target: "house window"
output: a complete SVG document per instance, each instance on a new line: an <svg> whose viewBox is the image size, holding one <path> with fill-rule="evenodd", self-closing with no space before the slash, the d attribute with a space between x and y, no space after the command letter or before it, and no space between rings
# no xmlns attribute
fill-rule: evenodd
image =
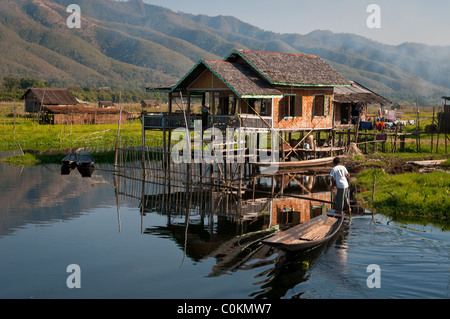
<svg viewBox="0 0 450 319"><path fill-rule="evenodd" d="M247 110L247 114L258 114L262 116L270 116L271 114L271 99L246 99Z"/></svg>
<svg viewBox="0 0 450 319"><path fill-rule="evenodd" d="M315 95L314 98L314 104L313 106L314 110L313 115L318 117L322 116L326 116L329 115L331 102L331 98L330 96L319 94L321 95Z"/></svg>
<svg viewBox="0 0 450 319"><path fill-rule="evenodd" d="M284 96L284 117L301 117L302 115L302 98L303 97L289 94Z"/></svg>

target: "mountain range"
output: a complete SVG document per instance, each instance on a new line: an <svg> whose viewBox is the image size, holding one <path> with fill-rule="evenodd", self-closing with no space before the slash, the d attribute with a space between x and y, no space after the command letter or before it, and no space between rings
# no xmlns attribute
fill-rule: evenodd
<svg viewBox="0 0 450 319"><path fill-rule="evenodd" d="M263 30L230 16L218 16L214 17L175 12L165 8L144 3L140 0L121 2L110 0L78 0L77 3L81 9L81 28L69 28L66 22L70 14L66 9L74 0L0 0L0 81L4 77L29 77L48 82L55 86L67 86L71 85L133 89L143 89L148 86L176 83L200 59L223 59L233 48L291 53L315 54L326 61L347 78L361 83L395 102L415 102L419 96L423 104L439 105L441 96L450 94L450 46L435 46L413 43L405 43L398 45L388 45L352 34L318 30L306 34L290 33L277 33Z"/></svg>

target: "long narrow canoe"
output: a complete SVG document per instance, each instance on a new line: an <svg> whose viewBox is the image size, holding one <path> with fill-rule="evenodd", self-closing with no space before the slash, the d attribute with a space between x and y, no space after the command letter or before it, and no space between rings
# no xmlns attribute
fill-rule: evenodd
<svg viewBox="0 0 450 319"><path fill-rule="evenodd" d="M272 166L276 166L280 168L296 168L309 167L320 166L330 164L333 162L334 157L327 157L325 158L314 159L308 160L295 161L277 162L259 162L251 163L252 165L261 166L259 167Z"/></svg>
<svg viewBox="0 0 450 319"><path fill-rule="evenodd" d="M281 250L292 251L297 251L309 249L315 247L324 243L333 237L340 229L345 216L336 214L333 210L329 210L329 211L321 215L289 229L281 232L269 238L262 241L262 243L275 247Z"/></svg>

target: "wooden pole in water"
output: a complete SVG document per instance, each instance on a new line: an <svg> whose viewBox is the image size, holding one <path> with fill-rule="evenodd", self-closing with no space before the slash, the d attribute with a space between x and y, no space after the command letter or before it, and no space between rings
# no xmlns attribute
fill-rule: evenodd
<svg viewBox="0 0 450 319"><path fill-rule="evenodd" d="M430 129L432 130L431 133L431 149L430 153L434 152L433 151L433 139L434 135L433 132L433 128ZM435 122L435 109L433 106L433 114L432 123L431 127L433 127L433 126ZM437 153L437 149L436 147L436 151Z"/></svg>
<svg viewBox="0 0 450 319"><path fill-rule="evenodd" d="M145 131L144 120L144 116L143 107L141 112L142 116L142 137L141 156L142 174L142 179L145 180L146 173L145 170ZM144 185L143 186L144 188Z"/></svg>
<svg viewBox="0 0 450 319"><path fill-rule="evenodd" d="M438 133L437 134L436 149L436 153L438 153L438 147L440 134L440 130L441 116L440 117L440 118L438 122L439 122L437 128ZM434 111L434 106L433 109ZM442 114L441 112L440 115ZM433 118L434 120L434 115Z"/></svg>
<svg viewBox="0 0 450 319"><path fill-rule="evenodd" d="M420 148L420 142L419 125L419 114L418 97L416 100L417 107L416 124L416 138L417 148L417 152L419 152Z"/></svg>
<svg viewBox="0 0 450 319"><path fill-rule="evenodd" d="M115 171L116 171L118 159L118 150L119 146L120 130L121 121L122 111L122 107L120 103L121 96L121 92L120 91L119 104L119 114L118 129L116 142L115 149L115 162L114 160Z"/></svg>
<svg viewBox="0 0 450 319"><path fill-rule="evenodd" d="M14 113L13 128L13 135L15 141L16 124L15 126L16 122L16 111L14 108Z"/></svg>
<svg viewBox="0 0 450 319"><path fill-rule="evenodd" d="M374 173L373 178L373 183L372 198L372 203L373 205L375 194L375 188L376 180L376 176Z"/></svg>

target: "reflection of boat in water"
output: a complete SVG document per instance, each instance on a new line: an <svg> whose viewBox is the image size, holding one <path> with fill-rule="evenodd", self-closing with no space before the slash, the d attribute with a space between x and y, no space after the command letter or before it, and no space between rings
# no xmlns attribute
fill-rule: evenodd
<svg viewBox="0 0 450 319"><path fill-rule="evenodd" d="M70 166L77 165L78 158L78 154L76 153L72 153L62 159L62 163L65 165Z"/></svg>
<svg viewBox="0 0 450 319"><path fill-rule="evenodd" d="M81 177L91 177L93 172L94 172L95 168L93 165L84 165L80 166L80 164L77 168L78 172L83 176Z"/></svg>
<svg viewBox="0 0 450 319"><path fill-rule="evenodd" d="M251 265L246 267L253 268L257 268L261 263L265 263L265 260L268 254L267 250L262 248L269 247L261 245L261 240L270 236L278 229L275 227L268 229L249 233L235 237L223 243L214 251L204 258L206 259L212 257L219 259L218 260L212 271L208 276L209 277L219 276L228 272L228 271L232 271L238 268L245 268L244 264L250 262Z"/></svg>
<svg viewBox="0 0 450 319"><path fill-rule="evenodd" d="M61 167L61 175L69 175L74 168L75 167L74 165L64 164Z"/></svg>
<svg viewBox="0 0 450 319"><path fill-rule="evenodd" d="M291 251L298 251L313 248L324 243L333 237L340 229L342 225L344 217L341 215L335 214L333 210L329 210L328 212L282 232L262 241L262 243L284 250Z"/></svg>
<svg viewBox="0 0 450 319"><path fill-rule="evenodd" d="M78 157L77 164L79 166L89 166L93 165L95 161L91 155L87 153L83 153Z"/></svg>

